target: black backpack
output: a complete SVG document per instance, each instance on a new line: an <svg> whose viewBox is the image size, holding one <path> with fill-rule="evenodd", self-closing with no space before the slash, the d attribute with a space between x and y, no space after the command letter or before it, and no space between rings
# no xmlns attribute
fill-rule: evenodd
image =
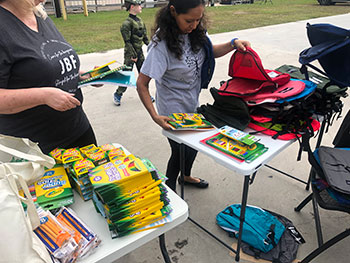
<svg viewBox="0 0 350 263"><path fill-rule="evenodd" d="M208 104L199 106L197 109L197 112L202 114L206 119L216 127L219 128L223 126L228 125L235 128L240 130L244 130L248 125L250 121L250 117L248 107L244 101L240 98L231 96L223 96L219 94L217 89L213 88L210 88L210 91L214 99L213 105Z"/></svg>
<svg viewBox="0 0 350 263"><path fill-rule="evenodd" d="M257 259L261 258L262 259L268 260L274 263L289 263L293 262L297 255L297 252L300 244L305 243L305 241L301 235L290 220L283 216L271 211L266 210L274 216L284 225L286 229L280 239L276 246L268 252L264 253L248 244L243 242L241 247L243 252L256 258Z"/></svg>

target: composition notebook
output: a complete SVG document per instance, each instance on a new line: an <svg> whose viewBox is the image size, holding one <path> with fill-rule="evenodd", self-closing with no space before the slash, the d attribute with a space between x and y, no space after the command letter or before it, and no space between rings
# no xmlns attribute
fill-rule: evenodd
<svg viewBox="0 0 350 263"><path fill-rule="evenodd" d="M90 74L90 78L83 80L78 83L79 88L89 85L104 84L108 84L119 85L127 87L136 87L136 81L135 74L131 71L124 71L131 68L125 65L115 68L111 69L111 65L117 61L112 61L102 66L84 73L82 76L87 75L85 74Z"/></svg>
<svg viewBox="0 0 350 263"><path fill-rule="evenodd" d="M205 130L212 129L214 128L212 124L206 120L202 114L194 113L174 113L168 116L174 120L168 122L173 130Z"/></svg>
<svg viewBox="0 0 350 263"><path fill-rule="evenodd" d="M249 163L256 159L269 149L259 142L249 145L245 144L236 140L230 138L220 133L216 134L200 141L200 142L212 148L213 149L241 162L245 162Z"/></svg>

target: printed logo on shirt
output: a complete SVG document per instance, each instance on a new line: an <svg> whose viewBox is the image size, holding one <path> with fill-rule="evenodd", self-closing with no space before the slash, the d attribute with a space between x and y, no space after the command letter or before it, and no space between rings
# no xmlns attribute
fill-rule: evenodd
<svg viewBox="0 0 350 263"><path fill-rule="evenodd" d="M199 54L194 53L192 49L189 41L185 41L183 51L184 60L188 67L190 71L192 71L193 76L192 81L192 82L199 78L200 77L199 59Z"/></svg>
<svg viewBox="0 0 350 263"><path fill-rule="evenodd" d="M55 81L55 86L69 92L75 92L77 88L77 83L79 79L79 70L80 64L79 59L76 53L71 46L67 43L57 40L48 40L41 44L41 53L44 58L50 61L54 68L54 69L60 72L57 72L57 76L59 76Z"/></svg>

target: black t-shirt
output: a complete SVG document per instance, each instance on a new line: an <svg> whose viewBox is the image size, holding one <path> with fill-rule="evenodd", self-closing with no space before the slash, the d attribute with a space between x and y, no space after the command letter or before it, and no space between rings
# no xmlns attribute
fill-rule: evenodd
<svg viewBox="0 0 350 263"><path fill-rule="evenodd" d="M75 97L82 103L83 97L80 89L76 89L79 79L79 72L80 62L77 54L58 31L50 18L44 19L37 17L38 29L38 33L32 30L11 13L0 6L0 88L7 89L17 89L37 87L55 87L71 93L75 93ZM43 151L47 152L57 147L64 147L75 141L78 138L89 128L90 124L81 106L64 112L57 111L50 107L45 105L41 105L21 112L16 114L0 114L0 133L13 136L28 138L35 142L38 142Z"/></svg>

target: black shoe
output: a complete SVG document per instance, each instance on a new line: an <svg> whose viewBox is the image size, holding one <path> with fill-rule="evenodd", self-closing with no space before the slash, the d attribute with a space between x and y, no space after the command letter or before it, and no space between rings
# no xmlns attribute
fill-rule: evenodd
<svg viewBox="0 0 350 263"><path fill-rule="evenodd" d="M200 178L198 178L200 181L196 183L194 182L188 182L184 181L184 185L190 185L194 186L198 188L207 188L209 185L210 184L206 181ZM178 182L181 186L182 182L181 177L178 177Z"/></svg>

